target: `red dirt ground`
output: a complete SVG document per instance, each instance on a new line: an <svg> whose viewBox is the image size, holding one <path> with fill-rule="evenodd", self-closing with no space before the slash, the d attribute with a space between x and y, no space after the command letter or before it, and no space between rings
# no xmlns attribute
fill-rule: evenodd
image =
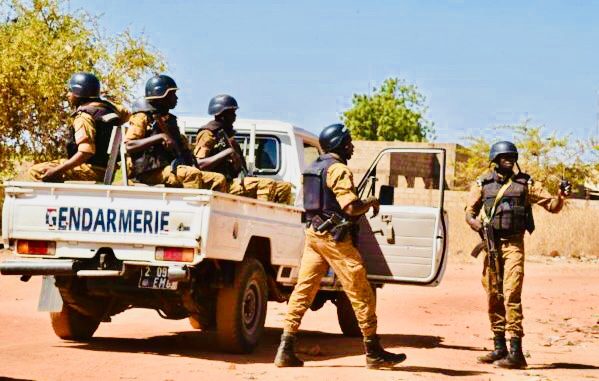
<svg viewBox="0 0 599 381"><path fill-rule="evenodd" d="M35 311L41 282L39 276L24 284L16 277L0 276L0 379L51 380L277 380L447 380L576 380L599 379L599 269L596 263L531 263L527 263L524 295L525 321L524 351L530 353L528 370L509 371L475 363L475 358L492 345L485 308L485 298L479 278L481 263L451 263L440 287L388 286L379 291L377 308L383 345L390 349L407 353L408 360L393 371L374 371L365 369L360 340L342 337L333 305L328 304L318 312L309 311L303 322L299 345L302 358L307 360L305 368L279 369L272 365L286 304L270 303L263 340L255 352L249 355L229 355L216 352L214 335L193 330L186 321L169 321L161 319L153 310L131 310L114 317L112 323L101 324L93 340L87 343L64 342L53 335L48 314Z"/></svg>

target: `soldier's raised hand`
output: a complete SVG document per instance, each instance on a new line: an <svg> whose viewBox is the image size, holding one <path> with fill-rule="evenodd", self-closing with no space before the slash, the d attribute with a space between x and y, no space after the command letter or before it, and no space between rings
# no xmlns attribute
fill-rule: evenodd
<svg viewBox="0 0 599 381"><path fill-rule="evenodd" d="M569 196L571 193L572 189L572 185L570 181L564 179L562 180L561 180L559 188L560 190L560 195L565 196Z"/></svg>

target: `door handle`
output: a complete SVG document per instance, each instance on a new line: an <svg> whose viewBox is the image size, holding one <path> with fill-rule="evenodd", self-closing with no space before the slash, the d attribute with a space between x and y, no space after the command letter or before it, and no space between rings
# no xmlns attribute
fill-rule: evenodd
<svg viewBox="0 0 599 381"><path fill-rule="evenodd" d="M395 242L395 234L394 230L393 225L389 223L387 226L387 233L386 235L387 243L392 244L396 243Z"/></svg>

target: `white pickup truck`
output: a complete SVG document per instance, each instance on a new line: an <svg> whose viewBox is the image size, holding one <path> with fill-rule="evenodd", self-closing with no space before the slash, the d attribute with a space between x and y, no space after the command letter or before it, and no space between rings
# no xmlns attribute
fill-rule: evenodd
<svg viewBox="0 0 599 381"><path fill-rule="evenodd" d="M250 352L256 345L263 331L268 301L286 302L296 281L304 240L301 203L301 172L319 153L318 139L312 134L289 124L275 121L239 120L236 124L238 140L255 175L290 181L294 186L294 207L211 191L142 186L16 182L10 181L3 184L6 197L2 211L2 242L15 256L0 263L0 272L5 275L20 275L23 282L36 275L44 276L39 306L40 311L50 311L53 330L62 339L85 340L92 336L101 322L108 322L112 316L131 308L151 308L167 319L188 319L194 328L215 330L220 348L230 352ZM362 218L359 243L374 288L388 283L403 283L433 286L441 281L447 259L447 227L443 204L445 153L442 149L412 149L392 148L379 153L358 187L361 195L378 194L381 198L380 214L375 218ZM394 192L397 188L397 163L415 158L431 167L432 180L426 189L412 191L427 192L432 205L404 205ZM341 328L346 335L360 335L354 314L333 273L329 271L312 306L317 311L328 299L336 304ZM192 142L206 118L180 118L181 127Z"/></svg>

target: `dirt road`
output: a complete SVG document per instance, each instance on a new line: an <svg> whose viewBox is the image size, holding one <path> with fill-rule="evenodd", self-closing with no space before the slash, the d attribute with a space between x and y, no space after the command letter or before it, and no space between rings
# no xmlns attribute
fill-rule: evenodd
<svg viewBox="0 0 599 381"><path fill-rule="evenodd" d="M304 368L278 369L272 365L286 305L273 303L269 305L266 334L255 353L248 355L227 355L216 352L214 336L191 329L186 321L163 321L154 311L133 310L114 317L113 322L101 325L93 340L87 343L64 342L54 336L46 313L36 312L40 278L22 284L16 277L0 277L0 379L71 380L308 380L441 380L448 379L471 380L574 380L599 379L599 269L597 264L527 263L524 297L525 305L525 351L530 353L528 371L507 371L477 364L474 358L492 346L485 310L483 291L479 281L480 263L451 263L442 285L436 288L389 286L379 291L378 310L382 340L386 347L407 353L408 360L394 371L370 371L363 368L364 359L359 339L341 337L333 306L328 304L318 312L308 312L303 322L300 343L301 356L308 360Z"/></svg>

